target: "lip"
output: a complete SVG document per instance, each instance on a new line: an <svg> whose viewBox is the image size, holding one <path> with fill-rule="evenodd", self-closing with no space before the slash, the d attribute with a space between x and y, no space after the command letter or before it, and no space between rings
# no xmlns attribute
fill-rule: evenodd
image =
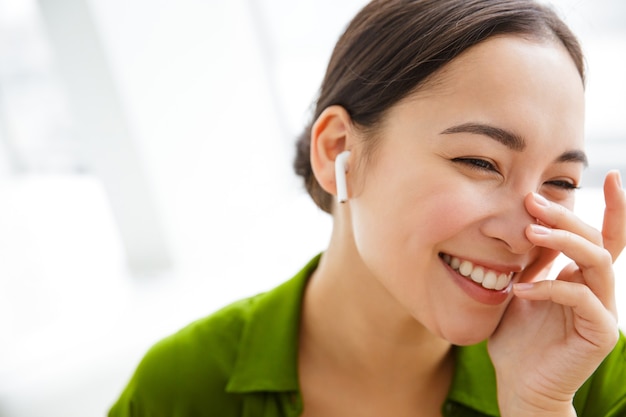
<svg viewBox="0 0 626 417"><path fill-rule="evenodd" d="M471 280L463 276L453 269L440 257L441 263L447 270L451 277L462 290L469 296L477 302L487 305L498 305L503 303L509 298L515 277L514 275L507 287L499 291L487 289ZM497 271L504 273L519 272L522 268L518 266L509 266L495 265L478 261L474 263L471 259L465 258L461 258L478 265Z"/></svg>

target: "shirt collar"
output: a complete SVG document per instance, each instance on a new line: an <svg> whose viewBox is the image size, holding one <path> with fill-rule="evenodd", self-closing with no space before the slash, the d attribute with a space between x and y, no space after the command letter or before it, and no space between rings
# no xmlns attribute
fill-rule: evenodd
<svg viewBox="0 0 626 417"><path fill-rule="evenodd" d="M231 393L266 392L295 392L299 391L298 370L298 347L302 300L307 281L317 267L321 255L317 255L299 272L290 280L270 291L250 300L251 305L247 312L234 370L229 380L226 390ZM499 416L496 388L495 372L486 348L486 342L475 345L455 347L455 372L448 399L490 416Z"/></svg>
<svg viewBox="0 0 626 417"><path fill-rule="evenodd" d="M455 371L451 387L447 399L461 404L489 416L500 416L497 399L496 380L494 368L487 350L486 341L478 344L469 346L459 346L455 347Z"/></svg>
<svg viewBox="0 0 626 417"><path fill-rule="evenodd" d="M252 304L248 310L234 370L226 388L227 392L238 393L266 391L299 391L298 372L298 346L301 309L304 291L307 281L317 266L321 255L314 258L297 274L290 280L270 291L250 300Z"/></svg>

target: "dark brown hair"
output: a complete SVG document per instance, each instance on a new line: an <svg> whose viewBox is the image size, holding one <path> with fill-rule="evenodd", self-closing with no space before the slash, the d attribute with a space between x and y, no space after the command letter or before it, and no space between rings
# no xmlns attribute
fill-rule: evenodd
<svg viewBox="0 0 626 417"><path fill-rule="evenodd" d="M373 0L356 15L336 44L320 89L312 121L317 119L324 109L332 105L341 105L349 113L355 126L366 131L374 131L389 108L424 84L431 75L469 48L493 36L511 34L540 40L551 39L561 42L569 52L584 82L584 59L579 43L571 31L552 9L531 0ZM295 172L303 178L307 191L322 210L331 213L333 197L322 189L313 174L310 162L310 147L311 123L298 139L296 157L294 163Z"/></svg>

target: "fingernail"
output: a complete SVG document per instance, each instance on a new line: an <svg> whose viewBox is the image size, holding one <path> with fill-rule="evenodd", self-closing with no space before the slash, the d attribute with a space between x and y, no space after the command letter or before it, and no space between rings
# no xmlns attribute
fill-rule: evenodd
<svg viewBox="0 0 626 417"><path fill-rule="evenodd" d="M539 194L535 193L533 193L533 196L536 203L541 206L548 207L550 203L544 197Z"/></svg>
<svg viewBox="0 0 626 417"><path fill-rule="evenodd" d="M535 224L531 224L531 229L534 234L541 235L549 235L551 232L552 231L548 228L541 225Z"/></svg>
<svg viewBox="0 0 626 417"><path fill-rule="evenodd" d="M519 291L524 291L532 289L534 285L533 283L515 283L514 286L514 290Z"/></svg>
<svg viewBox="0 0 626 417"><path fill-rule="evenodd" d="M619 188L622 188L622 182L621 175L620 171L617 171L617 176L616 174L617 181L617 185L618 183Z"/></svg>

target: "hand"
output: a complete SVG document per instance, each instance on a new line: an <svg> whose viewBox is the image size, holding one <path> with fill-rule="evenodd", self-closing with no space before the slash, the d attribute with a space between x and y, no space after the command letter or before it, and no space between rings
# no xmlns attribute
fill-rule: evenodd
<svg viewBox="0 0 626 417"><path fill-rule="evenodd" d="M531 194L524 200L528 211L541 225L529 225L526 231L527 238L537 246L562 252L574 262L562 270L556 279L514 284L515 297L510 303L496 331L489 340L489 351L496 370L499 406L503 416L576 415L572 403L574 394L589 377L618 341L617 313L615 299L613 263L626 245L626 200L618 172L610 172L605 180L604 191L606 204L602 233L584 223L568 210L554 202L542 207Z"/></svg>

